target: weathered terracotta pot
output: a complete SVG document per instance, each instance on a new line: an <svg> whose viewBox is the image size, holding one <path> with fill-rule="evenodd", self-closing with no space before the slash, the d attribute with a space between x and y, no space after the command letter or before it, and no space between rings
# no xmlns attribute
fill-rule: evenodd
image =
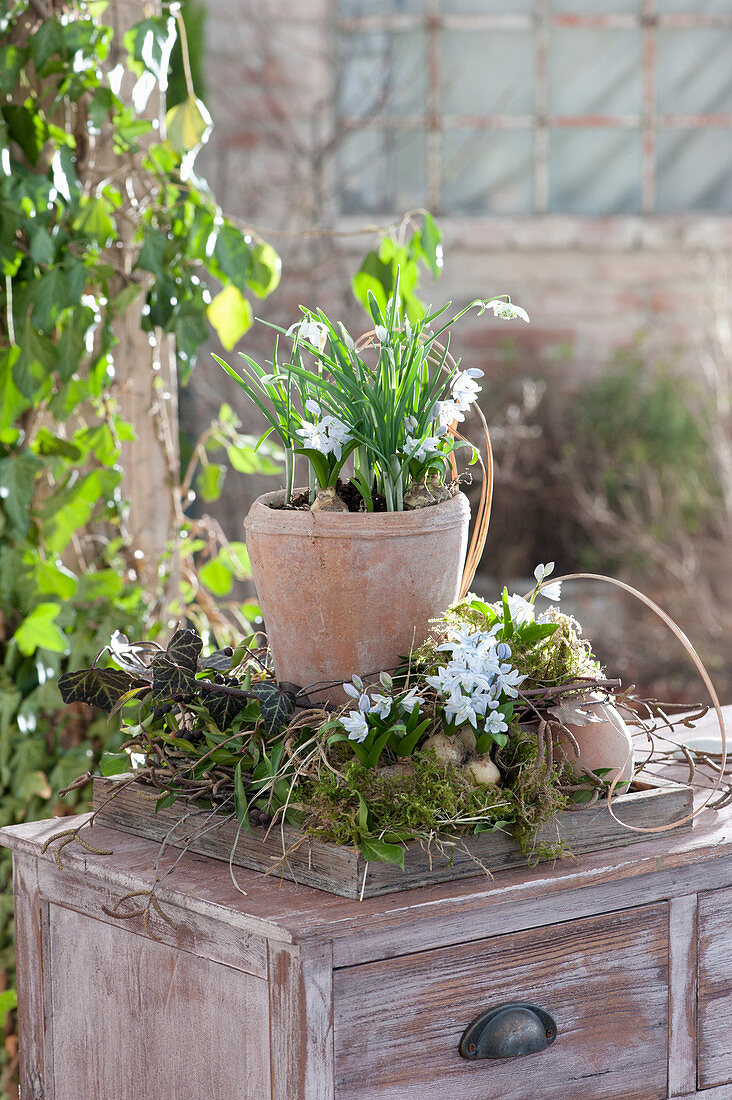
<svg viewBox="0 0 732 1100"><path fill-rule="evenodd" d="M614 781L616 777L620 780L630 780L633 774L634 762L633 742L629 731L617 708L607 701L590 699L577 702L584 709L600 720L581 725L566 723L580 750L580 756L568 737L558 734L555 741L555 760L564 757L579 773L584 769L591 771L602 768L612 769L604 778L609 782Z"/></svg>
<svg viewBox="0 0 732 1100"><path fill-rule="evenodd" d="M366 675L394 667L412 647L422 644L429 631L429 623L457 599L466 554L470 511L467 499L461 492L450 500L431 507L400 513L318 513L269 507L285 498L283 491L265 494L255 501L245 520L246 539L255 583L278 679L306 687L324 681L348 681L353 674ZM347 697L340 686L309 691L313 700L343 703Z"/></svg>

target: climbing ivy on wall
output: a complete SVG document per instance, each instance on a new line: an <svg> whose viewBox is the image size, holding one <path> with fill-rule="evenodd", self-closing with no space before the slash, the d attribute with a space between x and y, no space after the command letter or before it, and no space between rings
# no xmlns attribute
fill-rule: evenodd
<svg viewBox="0 0 732 1100"><path fill-rule="evenodd" d="M252 324L251 300L268 295L279 282L280 260L269 244L252 238L223 214L192 162L211 125L207 111L195 94L184 50L180 102L167 115L167 137L155 125L148 98L164 87L178 26L174 10L142 18L115 36L115 5L98 2L69 4L45 0L0 0L0 737L0 826L76 809L89 795L82 789L61 804L55 794L115 743L117 730L85 707L61 708L55 682L59 673L89 663L117 629L136 637L159 628L167 563L143 585L126 528L126 505L121 489L120 446L135 437L135 426L123 420L115 395L115 363L118 326L129 310L151 334L162 331L175 338L181 375L188 374L212 323L227 348ZM188 520L183 512L193 487L209 501L221 487L215 453L223 449L247 470L277 471L273 452L254 453L231 410L225 409L196 451L171 534L187 551L176 561L195 622L223 640L233 625L246 626L246 609L232 601L234 620L213 615L214 604L248 571L245 550L241 544L224 544L203 520ZM13 951L9 856L0 858L0 989L12 983ZM8 1021L6 1088L10 1088L14 1039Z"/></svg>

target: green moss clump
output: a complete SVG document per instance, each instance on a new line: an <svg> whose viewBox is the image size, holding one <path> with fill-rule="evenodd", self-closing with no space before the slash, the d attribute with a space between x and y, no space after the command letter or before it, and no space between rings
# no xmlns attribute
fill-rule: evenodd
<svg viewBox="0 0 732 1100"><path fill-rule="evenodd" d="M304 784L299 800L307 806L308 814L304 826L307 832L324 840L342 844L357 844L363 835L401 840L428 839L438 832L473 831L477 819L489 827L512 822L510 800L502 789L476 787L458 770L439 764L432 752L411 757L412 771L406 774L390 774L380 770L365 768L356 762L349 763L344 767L345 784L331 772L322 772L320 776ZM363 805L367 807L368 817L364 819Z"/></svg>
<svg viewBox="0 0 732 1100"><path fill-rule="evenodd" d="M302 783L297 801L308 809L303 828L311 835L333 843L358 845L363 838L381 838L391 843L418 840L429 842L438 834L465 835L498 829L511 833L520 846L530 865L543 858L555 858L562 854L562 843L536 839L541 829L566 807L567 799L558 788L564 773L540 757L535 735L513 723L507 746L495 755L503 776L502 787L478 787L460 770L439 763L432 752L418 753L409 759L410 768L403 773L365 768L355 761L347 763L343 770L344 780L328 770Z"/></svg>
<svg viewBox="0 0 732 1100"><path fill-rule="evenodd" d="M531 645L521 644L520 635L508 641L512 648L511 663L528 679L522 684L522 689L568 683L579 678L598 678L602 676L602 667L593 654L588 640L581 638L581 628L575 619L553 608L546 615L546 621L556 624L557 628L553 634L538 643Z"/></svg>
<svg viewBox="0 0 732 1100"><path fill-rule="evenodd" d="M550 824L568 805L568 797L561 791L561 784L571 777L571 769L550 765L546 758L540 755L536 735L531 730L515 725L506 746L496 752L496 762L504 775L505 790L510 793L514 825L512 833L531 867L542 859L556 858L566 853L564 844L558 837L556 841L538 838L542 829Z"/></svg>

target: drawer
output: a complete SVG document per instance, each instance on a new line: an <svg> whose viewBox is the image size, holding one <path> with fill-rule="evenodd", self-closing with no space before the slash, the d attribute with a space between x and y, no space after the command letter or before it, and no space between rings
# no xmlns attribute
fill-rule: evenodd
<svg viewBox="0 0 732 1100"><path fill-rule="evenodd" d="M663 903L342 969L334 972L334 1033L337 1100L552 1100L589 1100L617 1098L644 1100L666 1097L668 1038L668 905ZM542 1051L514 1059L467 1061L457 1051L464 1028L485 1010L508 1001L527 1001L549 1012L557 1024L556 1042Z"/></svg>
<svg viewBox="0 0 732 1100"><path fill-rule="evenodd" d="M732 1082L732 965L730 958L732 951L732 887L700 894L698 901L698 1088L703 1089Z"/></svg>

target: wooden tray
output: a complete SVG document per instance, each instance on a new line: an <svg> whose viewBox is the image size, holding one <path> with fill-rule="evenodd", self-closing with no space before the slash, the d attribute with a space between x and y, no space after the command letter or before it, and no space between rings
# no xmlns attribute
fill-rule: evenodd
<svg viewBox="0 0 732 1100"><path fill-rule="evenodd" d="M159 791L138 783L123 786L129 775L93 780L93 803L96 823L189 850L228 862L236 841L232 864L265 872L349 898L357 899L527 865L517 843L501 832L446 838L428 850L415 842L407 847L404 872L394 864L366 863L358 850L308 838L292 827L257 828L255 835L240 832L237 841L237 821L224 817L219 826L210 817L211 812L181 801L154 813ZM541 835L547 840L563 839L573 854L629 845L647 840L649 835L625 829L610 816L605 801L562 814ZM650 776L634 783L633 788L613 800L614 810L623 822L638 826L657 826L684 818L693 808L692 788Z"/></svg>

